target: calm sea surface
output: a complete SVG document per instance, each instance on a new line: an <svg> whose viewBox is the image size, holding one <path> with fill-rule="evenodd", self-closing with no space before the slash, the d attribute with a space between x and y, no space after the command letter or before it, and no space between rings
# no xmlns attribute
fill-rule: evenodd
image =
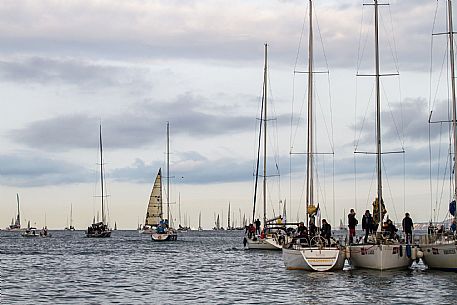
<svg viewBox="0 0 457 305"><path fill-rule="evenodd" d="M243 231L209 231L181 233L177 242L152 242L149 236L139 234L135 231L114 231L110 239L86 239L82 231L71 232L53 231L51 238L23 238L16 232L0 232L1 304L457 304L457 274L427 270L420 262L408 271L382 272L359 270L348 270L332 273L309 273L301 271L289 271L284 268L281 252L244 250L242 244Z"/></svg>

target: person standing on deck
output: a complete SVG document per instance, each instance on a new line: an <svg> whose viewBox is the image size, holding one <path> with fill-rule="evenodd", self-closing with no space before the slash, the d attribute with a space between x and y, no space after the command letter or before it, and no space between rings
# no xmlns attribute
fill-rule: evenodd
<svg viewBox="0 0 457 305"><path fill-rule="evenodd" d="M365 214L363 215L362 222L362 229L366 231L365 232L364 243L367 243L369 233L372 232L373 228L373 219L371 215L369 210L366 210Z"/></svg>
<svg viewBox="0 0 457 305"><path fill-rule="evenodd" d="M354 210L355 209L351 209L349 214L348 215L348 219L349 237L349 244L353 244L353 240L356 234L355 230L358 223L358 220L355 218L356 214Z"/></svg>
<svg viewBox="0 0 457 305"><path fill-rule="evenodd" d="M402 222L403 231L405 234L406 243L409 244L413 243L412 242L412 238L413 222L411 218L409 213L405 213L405 216Z"/></svg>

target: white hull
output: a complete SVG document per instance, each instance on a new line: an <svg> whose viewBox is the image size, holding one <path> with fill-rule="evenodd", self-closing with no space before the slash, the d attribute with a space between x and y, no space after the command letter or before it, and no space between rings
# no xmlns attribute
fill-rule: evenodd
<svg viewBox="0 0 457 305"><path fill-rule="evenodd" d="M449 271L457 271L457 244L454 242L447 243L440 243L419 245L423 253L423 257L422 258L425 264L431 269L435 269Z"/></svg>
<svg viewBox="0 0 457 305"><path fill-rule="evenodd" d="M397 244L389 245L377 245L365 244L363 245L355 245L349 246L349 259L352 267L364 269L384 270L401 269L408 269L413 260L406 255L406 246Z"/></svg>
<svg viewBox="0 0 457 305"><path fill-rule="evenodd" d="M286 269L291 270L295 270L316 271L320 272L325 271L334 271L343 269L345 260L345 253L344 249L332 248L325 248L319 249L319 247L302 247L298 248L283 248L282 253Z"/></svg>
<svg viewBox="0 0 457 305"><path fill-rule="evenodd" d="M256 239L254 240L250 238L246 237L245 236L246 242L246 246L248 249L263 250L281 250L282 246L277 243L273 238L269 237L262 239L260 237L256 237Z"/></svg>
<svg viewBox="0 0 457 305"><path fill-rule="evenodd" d="M155 241L176 241L177 239L177 234L172 232L168 232L170 233L152 233L151 236L152 240Z"/></svg>

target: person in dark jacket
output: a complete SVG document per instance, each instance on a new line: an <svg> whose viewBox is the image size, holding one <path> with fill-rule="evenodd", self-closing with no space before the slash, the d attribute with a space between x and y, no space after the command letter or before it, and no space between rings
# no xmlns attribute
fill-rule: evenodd
<svg viewBox="0 0 457 305"><path fill-rule="evenodd" d="M411 244L412 242L413 221L412 220L409 213L405 213L405 216L403 220L402 221L403 232L405 233L406 238L406 242L407 244Z"/></svg>
<svg viewBox="0 0 457 305"><path fill-rule="evenodd" d="M352 244L355 236L356 235L355 230L358 223L358 220L355 218L356 214L354 210L355 209L351 209L349 214L348 215L348 219L349 237L349 244Z"/></svg>
<svg viewBox="0 0 457 305"><path fill-rule="evenodd" d="M373 223L373 219L371 215L369 210L366 210L365 214L363 215L362 222L362 229L366 231L365 232L364 243L367 243L368 239L368 235L372 232Z"/></svg>
<svg viewBox="0 0 457 305"><path fill-rule="evenodd" d="M321 236L327 240L327 243L330 247L331 229L331 225L325 220L327 219L322 219Z"/></svg>

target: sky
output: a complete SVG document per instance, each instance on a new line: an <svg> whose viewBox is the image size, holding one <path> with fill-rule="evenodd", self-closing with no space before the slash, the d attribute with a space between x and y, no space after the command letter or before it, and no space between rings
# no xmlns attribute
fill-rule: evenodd
<svg viewBox="0 0 457 305"><path fill-rule="evenodd" d="M307 74L293 74L306 69L308 0L205 0L171 1L133 0L61 1L5 0L0 3L0 90L2 110L0 114L0 227L5 228L16 215L16 193L20 196L22 222L58 229L67 226L71 205L73 209L73 224L80 229L87 228L99 209L99 125L102 124L105 170L110 222L122 229L133 229L144 220L148 199L158 169L166 167L166 122L170 124L170 199L174 222L196 226L201 212L203 228L212 228L217 213L226 220L229 202L237 225L242 215L252 218L255 162L263 78L264 44L268 44L268 176L267 214L272 217L280 212L279 200L285 201L289 220L304 219L304 179L306 162L300 153L306 149L306 107L303 103L306 95ZM441 220L445 218L449 199L448 182L435 178L450 175L446 158L447 144L446 126L437 124L430 128L431 162L429 155L429 111L433 108L435 120L446 119L447 92L434 83L446 83L446 68L443 62L446 50L446 35L432 38L432 32L444 32L443 1L427 0L391 0L389 6L381 6L381 73L400 73L400 76L382 78L382 138L385 151L406 151L384 156L384 195L389 215L398 222L408 210L415 221ZM315 70L329 73L315 74L316 150L323 154L316 157L316 200L334 227L352 207L361 215L375 197L374 155L354 154L354 151L374 152L374 120L373 77L355 77L359 74L373 74L373 7L354 0L315 1ZM262 209L257 207L256 216L261 217Z"/></svg>

